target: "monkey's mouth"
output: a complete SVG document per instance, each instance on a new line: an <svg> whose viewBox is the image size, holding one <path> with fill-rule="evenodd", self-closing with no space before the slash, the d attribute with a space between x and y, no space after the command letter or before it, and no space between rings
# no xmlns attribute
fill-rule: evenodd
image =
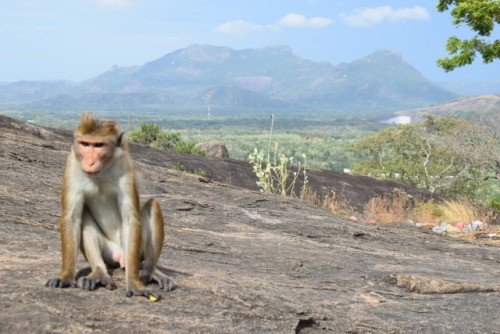
<svg viewBox="0 0 500 334"><path fill-rule="evenodd" d="M85 175L90 178L93 178L99 175L101 171L91 172L84 171Z"/></svg>

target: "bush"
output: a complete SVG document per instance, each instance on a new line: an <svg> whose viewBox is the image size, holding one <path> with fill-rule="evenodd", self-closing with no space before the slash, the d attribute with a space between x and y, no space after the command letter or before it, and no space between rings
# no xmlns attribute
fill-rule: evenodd
<svg viewBox="0 0 500 334"><path fill-rule="evenodd" d="M181 137L180 133L176 132L167 132L160 128L159 124L141 122L138 130L130 133L130 139L135 142L148 145L155 148L177 153L193 154L202 155L206 155L206 152L198 148L195 148L196 143L191 141L184 141Z"/></svg>
<svg viewBox="0 0 500 334"><path fill-rule="evenodd" d="M491 198L488 205L491 209L498 211L500 211L500 197L498 196Z"/></svg>
<svg viewBox="0 0 500 334"><path fill-rule="evenodd" d="M288 157L284 154L277 152L277 145L276 145L272 163L269 158L264 158L264 153L255 148L253 153L249 155L248 160L253 166L253 170L258 179L257 185L261 187L262 191L267 193L280 194L283 196L291 195L295 195L295 184L301 171L300 162L296 172L291 173L290 167L292 166L293 161L293 157ZM304 177L304 183L303 188L307 188L307 175L304 167L302 170Z"/></svg>
<svg viewBox="0 0 500 334"><path fill-rule="evenodd" d="M151 145L159 140L161 135L163 134L163 130L155 123L148 123L142 122L139 126L139 130L129 133L129 137L132 141L143 144Z"/></svg>

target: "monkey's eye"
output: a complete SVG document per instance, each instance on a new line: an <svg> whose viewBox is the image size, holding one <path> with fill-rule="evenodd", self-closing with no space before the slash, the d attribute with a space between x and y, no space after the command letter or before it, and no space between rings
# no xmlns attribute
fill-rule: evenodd
<svg viewBox="0 0 500 334"><path fill-rule="evenodd" d="M105 146L105 144L103 143L96 143L93 145L97 148L101 148Z"/></svg>
<svg viewBox="0 0 500 334"><path fill-rule="evenodd" d="M90 143L82 141L80 143L81 146L88 147L90 146Z"/></svg>

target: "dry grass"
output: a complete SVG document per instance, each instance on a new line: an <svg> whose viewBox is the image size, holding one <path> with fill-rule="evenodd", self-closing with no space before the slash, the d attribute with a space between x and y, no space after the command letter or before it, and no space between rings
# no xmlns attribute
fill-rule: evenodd
<svg viewBox="0 0 500 334"><path fill-rule="evenodd" d="M300 199L305 201L311 204L318 206L331 212L337 214L341 214L346 213L350 211L349 201L342 194L338 195L337 193L332 190L330 195L323 197L319 196L315 191L308 187L301 190Z"/></svg>
<svg viewBox="0 0 500 334"><path fill-rule="evenodd" d="M427 202L422 201L418 201L414 206L411 211L411 219L417 222L428 223L437 223L443 220L443 211L440 205L439 205L435 201L431 200Z"/></svg>
<svg viewBox="0 0 500 334"><path fill-rule="evenodd" d="M310 187L306 187L301 190L300 195L300 199L306 202L317 206L321 206L321 199L314 190L313 191Z"/></svg>
<svg viewBox="0 0 500 334"><path fill-rule="evenodd" d="M477 220L484 222L489 222L495 219L496 215L494 211L481 207L465 201L446 201L441 205L443 212L443 220L450 222L471 222Z"/></svg>
<svg viewBox="0 0 500 334"><path fill-rule="evenodd" d="M371 199L367 205L364 214L369 217L383 223L390 222L398 222L409 220L408 214L410 203L408 195L403 191L397 190L393 193L386 194Z"/></svg>
<svg viewBox="0 0 500 334"><path fill-rule="evenodd" d="M395 192L377 197L370 200L364 212L367 217L376 219L379 222L403 222L411 219L416 222L429 223L435 224L445 220L448 223L466 222L467 223L477 220L484 222L490 222L496 218L496 213L493 211L466 201L446 201L439 203L432 200L426 202L419 200L412 199L403 190L396 190Z"/></svg>
<svg viewBox="0 0 500 334"><path fill-rule="evenodd" d="M497 218L497 212L466 201L450 201L438 202L431 200L427 202L413 198L403 191L399 190L373 198L368 203L362 216L368 222L376 222L383 223L412 221L422 223L424 228L431 228L443 221L453 226L459 222L470 223L477 220L487 224L482 225L479 230L469 231L456 229L449 232L451 236L479 241L500 246L500 239L496 237L490 237L489 234L495 234L500 235L500 226L488 224L489 223ZM354 213L345 197L332 191L330 196L320 197L312 188L306 187L300 192L300 199L338 215L348 216L353 214L358 215Z"/></svg>
<svg viewBox="0 0 500 334"><path fill-rule="evenodd" d="M411 219L415 222L423 223L429 228L443 221L453 225L460 222L470 223L477 220L486 223L490 222L498 218L495 211L482 207L466 201L451 201L438 202L431 200L427 202L413 198L401 190L397 190L392 193L382 195L371 199L367 205L363 214L366 221L374 221L382 223L393 222L404 222ZM355 214L351 208L347 199L332 190L330 196L320 197L312 188L307 187L301 191L300 199L309 203L323 208L335 214L346 216ZM467 233L459 230L448 234L464 239L476 240L500 246L500 238L490 238L487 234L495 234L500 235L500 225L482 225L480 231L471 231Z"/></svg>
<svg viewBox="0 0 500 334"><path fill-rule="evenodd" d="M469 224L474 221L480 221L487 224L483 225L477 230L473 231L469 231L457 229L448 233L449 235L460 238L479 241L495 245L500 246L500 239L497 237L491 237L488 235L500 235L500 226L488 224L497 218L498 213L494 211L474 204L466 201L446 201L439 203L431 200L426 202L412 199L407 194L402 191L397 191L393 193L374 198L368 203L364 213L367 219L374 219L378 222L403 222L410 219L416 222L424 223L423 226L429 228L443 221L453 226L460 221Z"/></svg>

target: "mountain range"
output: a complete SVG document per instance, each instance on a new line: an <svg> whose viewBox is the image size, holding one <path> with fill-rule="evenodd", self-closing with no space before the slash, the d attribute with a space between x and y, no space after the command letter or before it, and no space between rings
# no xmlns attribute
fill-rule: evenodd
<svg viewBox="0 0 500 334"><path fill-rule="evenodd" d="M0 85L0 106L22 108L60 110L79 110L84 109L126 111L150 110L159 111L175 111L204 110L209 106L232 112L252 110L304 110L350 112L387 112L422 107L455 99L457 95L427 79L397 53L386 50L380 50L353 62L336 65L326 62L316 62L299 57L287 46L270 46L257 49L235 50L230 48L206 45L193 45L166 55L141 66L123 67L113 66L110 70L86 81L75 83L65 81L47 82L22 81Z"/></svg>

